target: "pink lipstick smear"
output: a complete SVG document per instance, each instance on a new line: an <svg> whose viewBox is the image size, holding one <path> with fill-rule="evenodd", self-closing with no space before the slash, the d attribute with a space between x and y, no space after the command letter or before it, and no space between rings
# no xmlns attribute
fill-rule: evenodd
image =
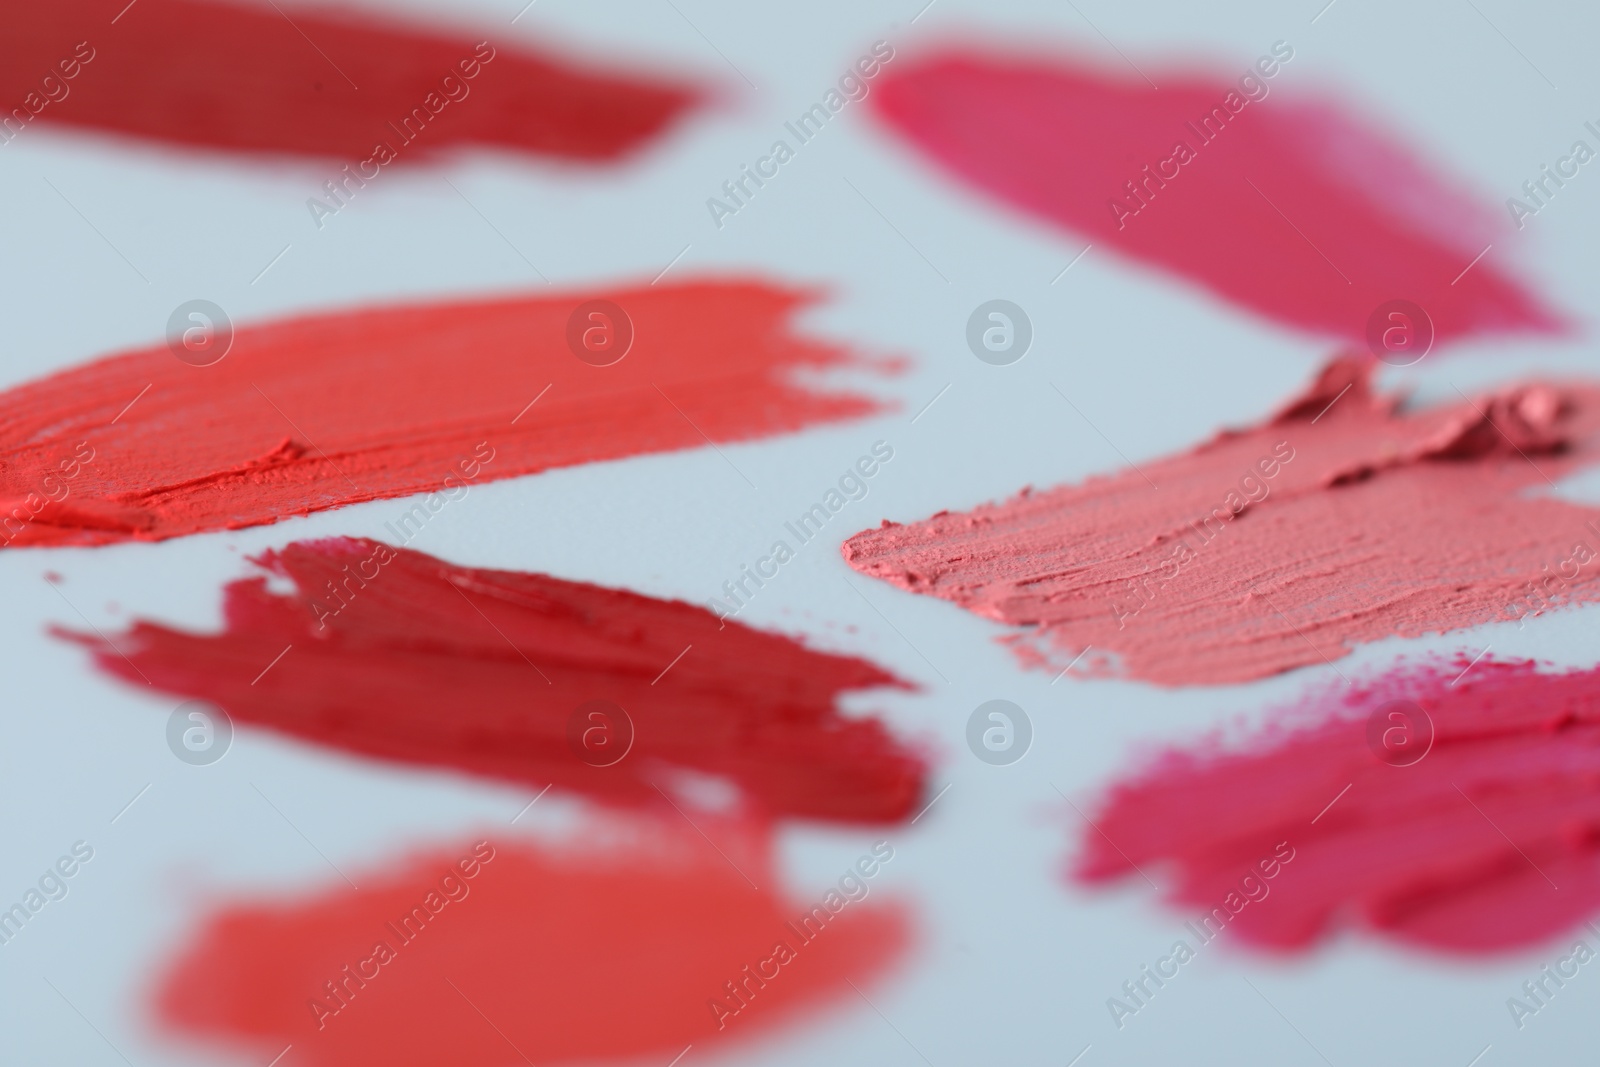
<svg viewBox="0 0 1600 1067"><path fill-rule="evenodd" d="M419 161L469 143L585 162L611 161L657 136L698 100L699 91L673 82L597 70L508 41L497 26L491 40L466 33L444 33L391 20L374 10L192 0L59 0L41 4L6 4L6 33L0 37L0 142L8 143L39 122L128 135L183 147L321 158L351 164L340 180L351 193L390 163Z"/></svg>
<svg viewBox="0 0 1600 1067"><path fill-rule="evenodd" d="M850 567L911 592L943 598L987 618L1030 630L1013 638L1024 661L1058 670L1089 647L1108 660L1095 668L1166 686L1244 682L1307 665L1331 664L1363 642L1444 632L1600 598L1600 511L1551 496L1553 480L1594 463L1600 454L1600 386L1579 382L1519 385L1471 399L1414 409L1369 389L1369 363L1347 358L1330 364L1308 391L1261 424L1222 432L1193 450L1108 476L901 525L889 522L848 539L841 550Z"/></svg>
<svg viewBox="0 0 1600 1067"><path fill-rule="evenodd" d="M1272 950L1304 949L1351 926L1453 954L1524 948L1569 930L1600 911L1600 670L1540 671L1533 662L1471 661L1463 654L1454 662L1403 666L1372 682L1307 700L1292 725L1281 724L1242 744L1166 751L1108 793L1083 838L1075 875L1089 885L1127 878L1141 868L1169 886L1167 897L1204 940L1220 931Z"/></svg>
<svg viewBox="0 0 1600 1067"><path fill-rule="evenodd" d="M1291 46L1282 41L1236 82L1188 73L1151 71L1160 91L1136 75L1123 78L1075 58L952 51L895 64L870 99L883 122L956 177L1032 217L1043 219L1094 243L1195 283L1224 300L1281 323L1349 343L1364 343L1372 314L1381 304L1402 298L1425 309L1439 341L1494 331L1557 331L1559 319L1488 257L1463 272L1484 250L1492 217L1388 137L1333 103L1282 99L1280 86L1299 77Z"/></svg>
<svg viewBox="0 0 1600 1067"><path fill-rule="evenodd" d="M160 977L153 1000L158 1020L183 1037L234 1047L265 1062L292 1044L292 1063L311 1067L377 1062L407 1067L466 1062L487 1067L622 1060L667 1063L693 1045L696 1055L797 1023L875 983L898 962L910 942L910 916L897 902L819 893L818 901L794 900L775 890L772 868L730 845L728 829L712 826L729 857L680 822L660 824L628 847L578 847L496 839L419 853L384 870L354 872L359 891L343 882L294 900L233 902L213 914Z"/></svg>
<svg viewBox="0 0 1600 1067"><path fill-rule="evenodd" d="M792 638L726 622L700 607L543 575L465 567L367 540L333 539L292 544L258 561L294 588L275 593L260 576L227 587L224 632L198 635L143 621L108 642L95 635L62 634L93 649L98 667L131 683L217 704L239 721L361 756L541 787L549 783L624 808L664 807L678 775L686 771L731 783L750 817L797 817L849 822L892 822L910 816L922 793L926 765L876 718L841 716L835 701L844 690L910 686L865 660L810 650Z"/></svg>
<svg viewBox="0 0 1600 1067"><path fill-rule="evenodd" d="M96 545L253 526L365 501L426 493L429 512L476 484L581 463L765 437L872 413L880 405L863 395L802 385L796 373L866 366L853 352L791 333L790 319L817 295L751 282L701 282L606 291L344 310L237 328L228 347L222 330L191 326L206 365L183 360L167 343L108 357L0 393L0 547Z"/></svg>

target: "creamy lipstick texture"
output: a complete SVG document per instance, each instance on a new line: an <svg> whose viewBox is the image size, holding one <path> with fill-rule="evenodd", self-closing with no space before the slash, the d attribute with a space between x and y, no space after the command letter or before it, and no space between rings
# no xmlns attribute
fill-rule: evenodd
<svg viewBox="0 0 1600 1067"><path fill-rule="evenodd" d="M459 486L593 461L766 437L872 413L879 405L861 394L801 384L795 374L864 366L864 361L843 348L794 335L789 320L816 296L747 280L344 310L237 328L228 354L208 367L181 362L165 344L108 357L0 393L0 545L92 545L245 527L374 499L459 492ZM598 367L577 358L567 343L569 320L581 304L610 300L632 322L632 347L619 362Z"/></svg>
<svg viewBox="0 0 1600 1067"><path fill-rule="evenodd" d="M911 814L923 791L923 757L895 739L877 718L841 716L835 702L843 691L909 685L864 660L814 651L790 638L723 621L700 607L543 575L469 568L365 540L335 539L290 545L261 559L262 566L293 584L292 592L273 592L264 578L245 579L227 587L224 632L198 635L143 621L109 641L77 634L101 668L130 682L218 704L236 720L358 755L537 786L552 784L617 806L664 806L678 771L718 777L736 786L750 814L862 822L899 820ZM599 767L581 759L572 741L573 715L592 701L611 701L632 721L631 748L622 721L595 720L626 752L619 762Z"/></svg>
<svg viewBox="0 0 1600 1067"><path fill-rule="evenodd" d="M491 37L405 24L370 8L192 0L60 0L42 4L6 4L7 32L0 39L0 102L7 118L0 140L10 142L37 122L137 137L166 145L241 153L314 157L341 163L377 158L346 187L352 190L389 162L416 162L449 148L473 144L589 163L611 161L655 137L697 102L702 92L685 84L593 68L551 51L535 51L496 24Z"/></svg>
<svg viewBox="0 0 1600 1067"><path fill-rule="evenodd" d="M1560 328L1556 316L1488 257L1462 273L1492 239L1492 216L1350 110L1285 88L1309 74L1294 64L1292 47L1281 41L1263 60L1272 77L1253 67L1237 80L1149 67L1159 91L1136 74L1113 73L1075 57L958 49L902 60L885 72L870 101L886 126L956 178L1031 217L1045 220L1093 243L1197 284L1214 296L1287 325L1354 344L1363 341L1372 312L1388 300L1407 299L1427 310L1439 340L1494 331L1548 331Z"/></svg>
<svg viewBox="0 0 1600 1067"><path fill-rule="evenodd" d="M1381 678L1314 697L1247 742L1164 751L1137 774L1110 788L1084 834L1074 874L1092 885L1133 876L1135 865L1167 887L1168 902L1201 930L1281 950L1303 949L1351 927L1453 954L1526 948L1577 926L1600 910L1600 670L1543 670L1533 663L1462 657L1455 661L1400 665ZM1382 757L1384 730L1407 731L1397 740L1423 746L1416 762L1395 765Z"/></svg>
<svg viewBox="0 0 1600 1067"><path fill-rule="evenodd" d="M758 858L734 851L739 869L670 812L671 822L638 827L634 844L600 849L505 838L419 852L382 870L354 871L359 890L342 883L292 899L239 901L212 913L160 976L153 998L158 1021L183 1036L260 1052L263 1062L292 1044L294 1063L315 1067L362 1063L426 1066L469 1062L483 1067L628 1060L666 1064L692 1044L696 1055L791 1024L874 985L900 958L909 943L910 917L895 900L860 899L818 918L805 903L774 890L778 876ZM713 1000L738 1011L732 1017L709 1010ZM712 829L728 845L727 828Z"/></svg>
<svg viewBox="0 0 1600 1067"><path fill-rule="evenodd" d="M1335 662L1363 641L1444 632L1600 598L1600 511L1554 497L1554 480L1594 463L1600 450L1600 388L1584 382L1532 383L1425 407L1372 392L1363 362L1349 358L1331 363L1305 393L1259 425L1224 431L1192 450L1115 474L903 525L889 522L846 540L842 555L853 568L909 591L944 598L987 618L1027 629L1014 637L1024 661L1058 668L1091 646L1114 673L1167 686L1245 682L1295 668Z"/></svg>

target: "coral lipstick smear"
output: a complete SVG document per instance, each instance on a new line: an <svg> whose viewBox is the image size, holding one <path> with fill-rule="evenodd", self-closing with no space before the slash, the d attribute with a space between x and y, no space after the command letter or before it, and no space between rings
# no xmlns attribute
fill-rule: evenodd
<svg viewBox="0 0 1600 1067"><path fill-rule="evenodd" d="M1556 329L1556 317L1489 258L1462 272L1490 241L1485 213L1366 122L1329 103L1289 100L1280 86L1296 78L1293 46L1282 40L1235 79L1151 70L1160 91L1138 76L1124 77L1079 60L958 50L901 62L885 74L870 102L884 123L961 180L1032 216L1064 227L1100 246L1192 281L1225 300L1292 327L1354 343L1364 341L1373 312L1388 301L1406 299L1426 310L1439 341L1488 331Z"/></svg>
<svg viewBox="0 0 1600 1067"><path fill-rule="evenodd" d="M377 144L389 144L391 157L416 161L447 147L474 143L581 161L611 160L661 132L697 100L698 91L669 81L605 72L521 46L403 24L371 10L319 11L295 4L291 19L272 5L192 0L61 0L47 4L10 5L0 48L0 105L6 110L0 139L9 142L38 121L135 136L180 146L241 152L299 155L348 162L372 157Z"/></svg>
<svg viewBox="0 0 1600 1067"><path fill-rule="evenodd" d="M754 282L704 282L616 291L340 311L239 328L221 360L202 367L182 361L165 344L100 360L0 393L0 545L91 545L251 526L363 501L422 493L458 495L464 485L593 461L757 438L871 413L878 405L862 395L801 385L794 372L862 365L851 352L792 334L788 320L815 296ZM620 347L624 335L631 341L620 360L580 359L588 343Z"/></svg>
<svg viewBox="0 0 1600 1067"><path fill-rule="evenodd" d="M291 544L259 561L294 588L274 593L262 577L229 586L222 634L192 634L141 621L112 644L81 634L102 669L133 682L217 703L236 719L355 754L534 785L552 783L616 805L662 804L661 786L685 770L718 777L737 785L752 814L850 821L890 821L909 816L923 789L924 760L898 743L877 718L843 717L834 704L842 691L908 684L863 660L809 650L793 639L720 620L700 607L542 575L468 568L370 541L338 539Z"/></svg>
<svg viewBox="0 0 1600 1067"><path fill-rule="evenodd" d="M1600 459L1600 386L1581 382L1518 385L1470 400L1413 409L1369 389L1366 363L1349 358L1331 363L1305 393L1256 426L1223 432L1193 450L1113 475L902 525L892 523L852 536L841 549L851 567L912 592L942 597L996 621L1030 628L1014 641L1024 660L1058 669L1090 645L1128 676L1166 685L1235 683L1346 656L1357 643L1445 631L1534 614L1555 606L1600 599L1600 511L1558 499L1549 490L1554 480Z"/></svg>
<svg viewBox="0 0 1600 1067"><path fill-rule="evenodd" d="M1525 947L1570 930L1600 910L1600 670L1542 671L1530 662L1471 661L1462 655L1457 662L1404 665L1375 681L1309 698L1295 716L1296 727L1281 726L1246 742L1163 752L1136 775L1110 790L1083 841L1075 876L1088 884L1165 870L1171 904L1189 917L1191 932L1204 941L1220 933L1278 949L1302 949L1351 925L1445 951L1474 953Z"/></svg>
<svg viewBox="0 0 1600 1067"><path fill-rule="evenodd" d="M320 1067L357 1063L517 1065L629 1060L666 1063L692 1043L697 1053L733 1038L761 1037L776 1024L796 1023L882 977L903 955L910 938L910 919L895 902L858 897L834 911L835 890L816 908L773 892L774 871L745 857L737 869L678 820L625 849L598 849L495 840L419 853L386 870L357 872L360 891L342 883L295 900L238 902L215 912L159 980L153 1000L157 1019L179 1035L260 1052L264 1062L292 1044L294 1063Z"/></svg>

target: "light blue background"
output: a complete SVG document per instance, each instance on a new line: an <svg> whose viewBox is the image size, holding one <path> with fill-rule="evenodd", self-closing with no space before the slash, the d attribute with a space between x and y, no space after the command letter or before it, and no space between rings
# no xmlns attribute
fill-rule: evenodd
<svg viewBox="0 0 1600 1067"><path fill-rule="evenodd" d="M723 450L754 491L711 449L571 469L477 488L430 523L415 547L462 563L546 572L704 602L879 437L896 449L865 501L853 503L757 597L743 619L866 655L923 684L921 693L854 698L936 748L933 788L951 787L917 826L876 834L788 828L782 866L795 898L812 899L875 837L890 837L898 855L873 888L918 908L921 947L873 1002L933 1064L1068 1064L1183 1063L1440 1064L1549 1062L1590 1049L1600 975L1584 972L1518 1033L1504 1001L1561 951L1558 943L1487 963L1419 955L1359 934L1286 962L1212 945L1119 1033L1104 1000L1171 945L1182 924L1140 880L1090 895L1066 884L1060 872L1084 826L1056 789L1084 808L1149 745L1252 719L1330 673L1322 667L1248 686L1181 691L1023 672L993 639L1001 630L945 603L907 595L849 572L833 549L853 530L1121 468L1120 456L1048 386L1053 381L1135 463L1259 416L1310 376L1330 344L1272 326L1096 248L1051 284L1085 244L980 199L917 160L853 103L719 231L704 204L881 37L905 56L929 42L980 34L1027 48L1072 47L1119 64L1107 39L1149 72L1171 59L1204 58L1229 75L1284 38L1296 49L1273 92L1337 91L1495 206L1600 117L1593 10L1552 2L1337 2L1313 23L1319 4L933 2L911 26L921 1L768 5L698 0L538 1L512 26L523 0L471 2L400 5L473 38L575 46L599 61L650 63L719 81L727 96L625 169L595 171L477 152L438 169L389 169L319 233L304 204L332 173L326 165L255 165L40 127L0 150L5 385L122 348L157 343L172 307L196 296L218 301L239 323L354 303L544 289L527 260L556 286L653 278L688 245L666 279L753 271L833 291L805 328L913 362L906 376L867 383L902 410L858 423ZM217 627L220 586L248 572L243 556L309 535L374 535L406 504L387 500L256 529L111 549L1 552L0 668L8 683L0 773L0 900L10 901L77 838L97 856L0 956L0 1024L9 1063L91 1065L120 1059L47 985L48 977L133 1064L265 1064L172 1044L148 1028L140 1005L152 973L220 892L323 887L338 876L259 796L259 787L343 870L372 869L416 839L457 842L472 831L562 833L576 809L553 794L508 829L529 795L442 773L403 772L245 731L219 765L186 767L163 744L170 699L105 680L46 626L121 628L133 614L198 628ZM1571 342L1486 342L1384 377L1431 399L1536 372L1592 370L1600 178L1586 171L1519 234L1502 212L1492 253L1586 328ZM696 1048L683 1063L884 1065L922 1062L895 1031L860 1001L844 1001L825 1021L712 1057ZM1434 639L1370 645L1340 665L1348 674L1418 650L1469 648L1592 664L1594 610ZM984 766L963 747L970 710L994 697L1021 703L1035 724L1034 750L1014 767ZM980 364L962 338L970 309L996 296L1022 304L1036 328L1032 352L1010 368ZM48 179L94 224L137 272L50 190Z"/></svg>

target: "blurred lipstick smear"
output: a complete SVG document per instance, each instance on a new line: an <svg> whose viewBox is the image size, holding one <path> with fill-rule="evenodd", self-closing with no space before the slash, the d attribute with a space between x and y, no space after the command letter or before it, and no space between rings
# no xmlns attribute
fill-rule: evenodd
<svg viewBox="0 0 1600 1067"><path fill-rule="evenodd" d="M1249 740L1159 753L1137 774L1111 789L1083 833L1075 877L1089 885L1127 878L1141 869L1167 886L1167 898L1201 942L1224 936L1279 950L1304 949L1352 925L1444 952L1479 953L1525 948L1576 927L1600 910L1600 670L1542 671L1532 662L1473 661L1463 654L1456 661L1403 665L1372 682L1311 697L1296 712Z"/></svg>
<svg viewBox="0 0 1600 1067"><path fill-rule="evenodd" d="M423 493L455 497L472 484L594 461L766 437L873 413L881 406L863 394L801 385L794 372L894 367L791 332L790 319L818 295L749 281L710 282L334 311L234 329L199 314L176 340L65 370L0 394L0 546L104 544L258 525L358 502Z"/></svg>
<svg viewBox="0 0 1600 1067"><path fill-rule="evenodd" d="M835 701L844 690L911 686L864 660L810 650L792 638L753 629L687 604L541 575L456 566L427 555L363 540L335 539L292 544L259 562L294 588L275 593L263 577L234 582L226 591L224 632L194 635L143 621L108 643L87 635L69 635L92 648L100 668L134 683L213 702L237 720L354 754L537 786L549 783L615 805L664 808L684 776L732 783L745 812L764 818L783 816L853 822L894 822L910 816L922 795L926 764L874 718L841 716Z"/></svg>
<svg viewBox="0 0 1600 1067"><path fill-rule="evenodd" d="M584 162L611 162L661 133L700 99L700 91L673 81L607 72L496 34L492 39L398 22L372 9L183 0L57 0L51 3L4 3L6 32L0 36L0 104L5 110L3 141L10 142L36 121L139 137L168 145L224 151L307 157L356 163L386 144L375 165L401 160L417 161L451 147L478 145Z"/></svg>
<svg viewBox="0 0 1600 1067"><path fill-rule="evenodd" d="M1188 280L1224 300L1282 324L1350 343L1364 343L1374 311L1389 301L1406 300L1424 309L1439 342L1499 331L1555 331L1563 328L1556 315L1482 253L1494 239L1492 216L1414 158L1406 149L1336 104L1289 95L1281 86L1297 78L1291 44L1281 41L1234 82L1195 72L1149 70L1155 85L1136 74L1111 73L1076 58L954 49L895 64L871 98L882 121L951 174L1022 212L1072 231L1089 241Z"/></svg>
<svg viewBox="0 0 1600 1067"><path fill-rule="evenodd" d="M1171 685L1240 683L1301 667L1334 663L1360 643L1464 628L1600 599L1600 511L1544 492L1557 479L1592 466L1600 456L1600 385L1590 382L1527 383L1424 408L1370 388L1371 360L1344 358L1330 362L1305 391L1255 426L1225 430L1190 450L1110 475L900 525L888 522L847 539L841 551L852 568L910 591L952 601L984 617L1027 629L1010 638L1024 661L1057 671L1091 647L1095 652L1084 668Z"/></svg>
<svg viewBox="0 0 1600 1067"><path fill-rule="evenodd" d="M292 900L236 902L214 912L159 980L154 997L157 1019L185 1037L277 1055L292 1044L291 1062L310 1067L382 1062L400 1067L463 1063L492 1067L645 1057L664 1065L692 1044L696 1055L802 1020L837 1001L853 1002L900 960L910 940L909 914L895 901L866 900L864 889L833 911L835 891L819 905L782 896L760 843L741 851L738 827L704 823L723 844L715 847L671 813L667 822L634 824L632 841L604 845L540 844L501 837L416 853L384 870L355 872L359 890L343 882Z"/></svg>

